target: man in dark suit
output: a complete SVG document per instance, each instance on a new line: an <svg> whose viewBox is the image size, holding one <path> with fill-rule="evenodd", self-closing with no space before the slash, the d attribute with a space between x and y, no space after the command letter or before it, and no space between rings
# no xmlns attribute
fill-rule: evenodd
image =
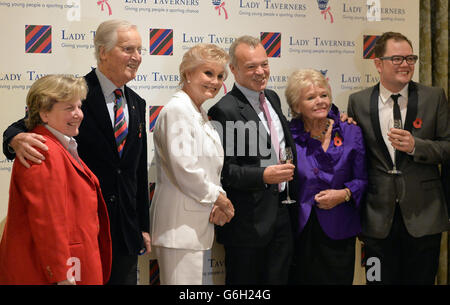
<svg viewBox="0 0 450 305"><path fill-rule="evenodd" d="M147 160L147 146L145 122L145 101L125 84L134 78L141 61L141 38L135 26L126 21L110 20L99 25L94 41L98 68L84 76L88 86L88 95L82 106L84 119L79 129L79 134L76 138L79 155L99 179L103 196L107 205L110 220L113 252L112 269L109 284L137 284L137 259L139 251L150 250ZM36 163L45 162L44 157L32 147L48 149L37 134L28 133L22 120L11 125L4 133L3 149L6 156L10 159L17 157L25 166L29 167L28 161ZM120 112L124 114L126 133L121 135L121 139L125 138L125 145L116 143L115 130L118 108L115 102L120 99L124 100ZM115 89L121 89L123 97L117 98L114 93Z"/></svg>
<svg viewBox="0 0 450 305"><path fill-rule="evenodd" d="M292 255L292 239L288 207L280 202L286 197L286 181L292 180L295 166L291 164L278 164L278 152L285 147L294 147L286 119L282 113L279 96L273 91L265 89L270 72L267 54L259 39L247 36L237 38L230 48L231 63L230 68L235 78L235 84L232 90L208 111L211 119L218 122L218 129L223 131L223 142L225 154L224 166L222 172L222 185L235 208L235 217L227 224L222 227L217 227L217 239L225 247L226 284L286 284ZM265 103L268 111L264 111L261 103ZM276 133L277 140L272 139ZM269 119L265 113L269 113Z"/></svg>
<svg viewBox="0 0 450 305"><path fill-rule="evenodd" d="M356 120L363 131L367 148L369 182L368 193L362 209L362 231L366 259L378 258L380 270L373 269L377 260L371 260L371 265L366 266L368 284L433 284L437 270L440 248L441 232L449 229L447 210L438 165L450 159L450 110L444 91L440 88L428 87L411 81L417 56L413 55L412 43L400 33L386 32L378 40L375 47L375 65L380 75L380 83L375 86L350 95L347 113ZM399 126L389 126L389 121L395 118L401 120Z"/></svg>

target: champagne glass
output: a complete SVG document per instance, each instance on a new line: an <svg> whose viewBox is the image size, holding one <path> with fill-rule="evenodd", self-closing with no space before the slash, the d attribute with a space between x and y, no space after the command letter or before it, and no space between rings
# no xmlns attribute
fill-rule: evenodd
<svg viewBox="0 0 450 305"><path fill-rule="evenodd" d="M388 131L391 132L389 131L393 128L399 129L402 129L402 123L401 119L399 119L391 118L388 123ZM396 150L394 147L394 155L393 166L392 170L389 170L388 173L390 174L394 174L396 175L401 174L401 170L400 172L396 167L396 163L397 161L395 157L396 155Z"/></svg>
<svg viewBox="0 0 450 305"><path fill-rule="evenodd" d="M293 162L293 155L291 147L285 147L284 149L280 149L279 159L281 164L285 164L288 163L292 164ZM283 203L281 204L291 204L296 202L296 201L290 198L289 191L289 183L287 180L286 184L287 198L281 202Z"/></svg>

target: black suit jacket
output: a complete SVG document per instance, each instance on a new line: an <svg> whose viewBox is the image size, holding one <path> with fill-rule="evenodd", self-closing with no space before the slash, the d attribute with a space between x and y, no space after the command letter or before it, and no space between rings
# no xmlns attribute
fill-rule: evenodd
<svg viewBox="0 0 450 305"><path fill-rule="evenodd" d="M379 85L354 93L349 97L348 114L356 120L362 129L367 147L369 184L366 198L361 210L362 220L362 231L365 236L377 238L384 238L389 234L393 220L397 197L406 228L412 236L417 237L439 233L449 229L449 224L446 203L438 165L450 162L450 108L443 89L425 86L411 81L409 87L407 111L404 128L410 131L415 140L415 151L412 156L402 152L396 164L402 175L392 175L388 173L393 164L386 145L381 134L378 109ZM423 122L418 125L418 118Z"/></svg>
<svg viewBox="0 0 450 305"><path fill-rule="evenodd" d="M99 179L103 196L107 205L110 220L113 252L125 255L136 255L143 245L141 230L149 233L149 206L147 160L147 138L145 124L145 101L132 90L126 86L124 92L127 101L129 114L128 133L122 158L118 156L112 124L106 105L105 99L99 82L94 70L84 76L88 86L88 95L82 106L84 118L79 130L79 134L76 138L78 145L78 153L81 158ZM27 131L23 119L11 125L4 133L3 146L4 153L10 160L16 156L10 153L7 146L12 138L19 133Z"/></svg>
<svg viewBox="0 0 450 305"><path fill-rule="evenodd" d="M271 141L257 114L241 91L235 85L232 90L210 109L208 113L211 118L218 127L219 133L223 130L223 144L225 153L224 166L222 170L222 185L235 209L235 216L230 222L222 227L216 227L218 242L230 246L262 246L268 243L273 235L279 202L278 185L266 185L263 181L263 173L266 166L277 163L273 149L269 151ZM265 95L278 115L282 124L287 146L295 147L289 130L287 121L281 110L280 100L277 94L271 90L265 90Z"/></svg>

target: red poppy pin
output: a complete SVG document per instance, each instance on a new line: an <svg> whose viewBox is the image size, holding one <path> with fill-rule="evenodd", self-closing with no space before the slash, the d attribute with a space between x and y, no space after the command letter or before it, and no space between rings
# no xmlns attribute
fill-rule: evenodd
<svg viewBox="0 0 450 305"><path fill-rule="evenodd" d="M336 132L334 139L334 145L337 147L341 146L343 143L343 141L339 134Z"/></svg>
<svg viewBox="0 0 450 305"><path fill-rule="evenodd" d="M418 118L416 118L416 119L413 123L414 128L419 129L422 127L422 123L423 123L422 119Z"/></svg>

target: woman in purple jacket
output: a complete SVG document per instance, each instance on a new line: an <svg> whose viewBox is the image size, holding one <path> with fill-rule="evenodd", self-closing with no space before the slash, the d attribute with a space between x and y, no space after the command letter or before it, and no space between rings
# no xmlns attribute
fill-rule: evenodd
<svg viewBox="0 0 450 305"><path fill-rule="evenodd" d="M297 164L296 178L298 182L298 203L292 209L294 222L295 240L295 251L291 273L291 284L352 284L354 272L356 235L361 231L359 209L367 184L367 177L364 142L361 130L358 126L341 122L338 109L331 101L331 91L327 81L320 72L310 69L296 71L290 76L286 91L286 98L294 118L290 123L290 127L297 151Z"/></svg>

